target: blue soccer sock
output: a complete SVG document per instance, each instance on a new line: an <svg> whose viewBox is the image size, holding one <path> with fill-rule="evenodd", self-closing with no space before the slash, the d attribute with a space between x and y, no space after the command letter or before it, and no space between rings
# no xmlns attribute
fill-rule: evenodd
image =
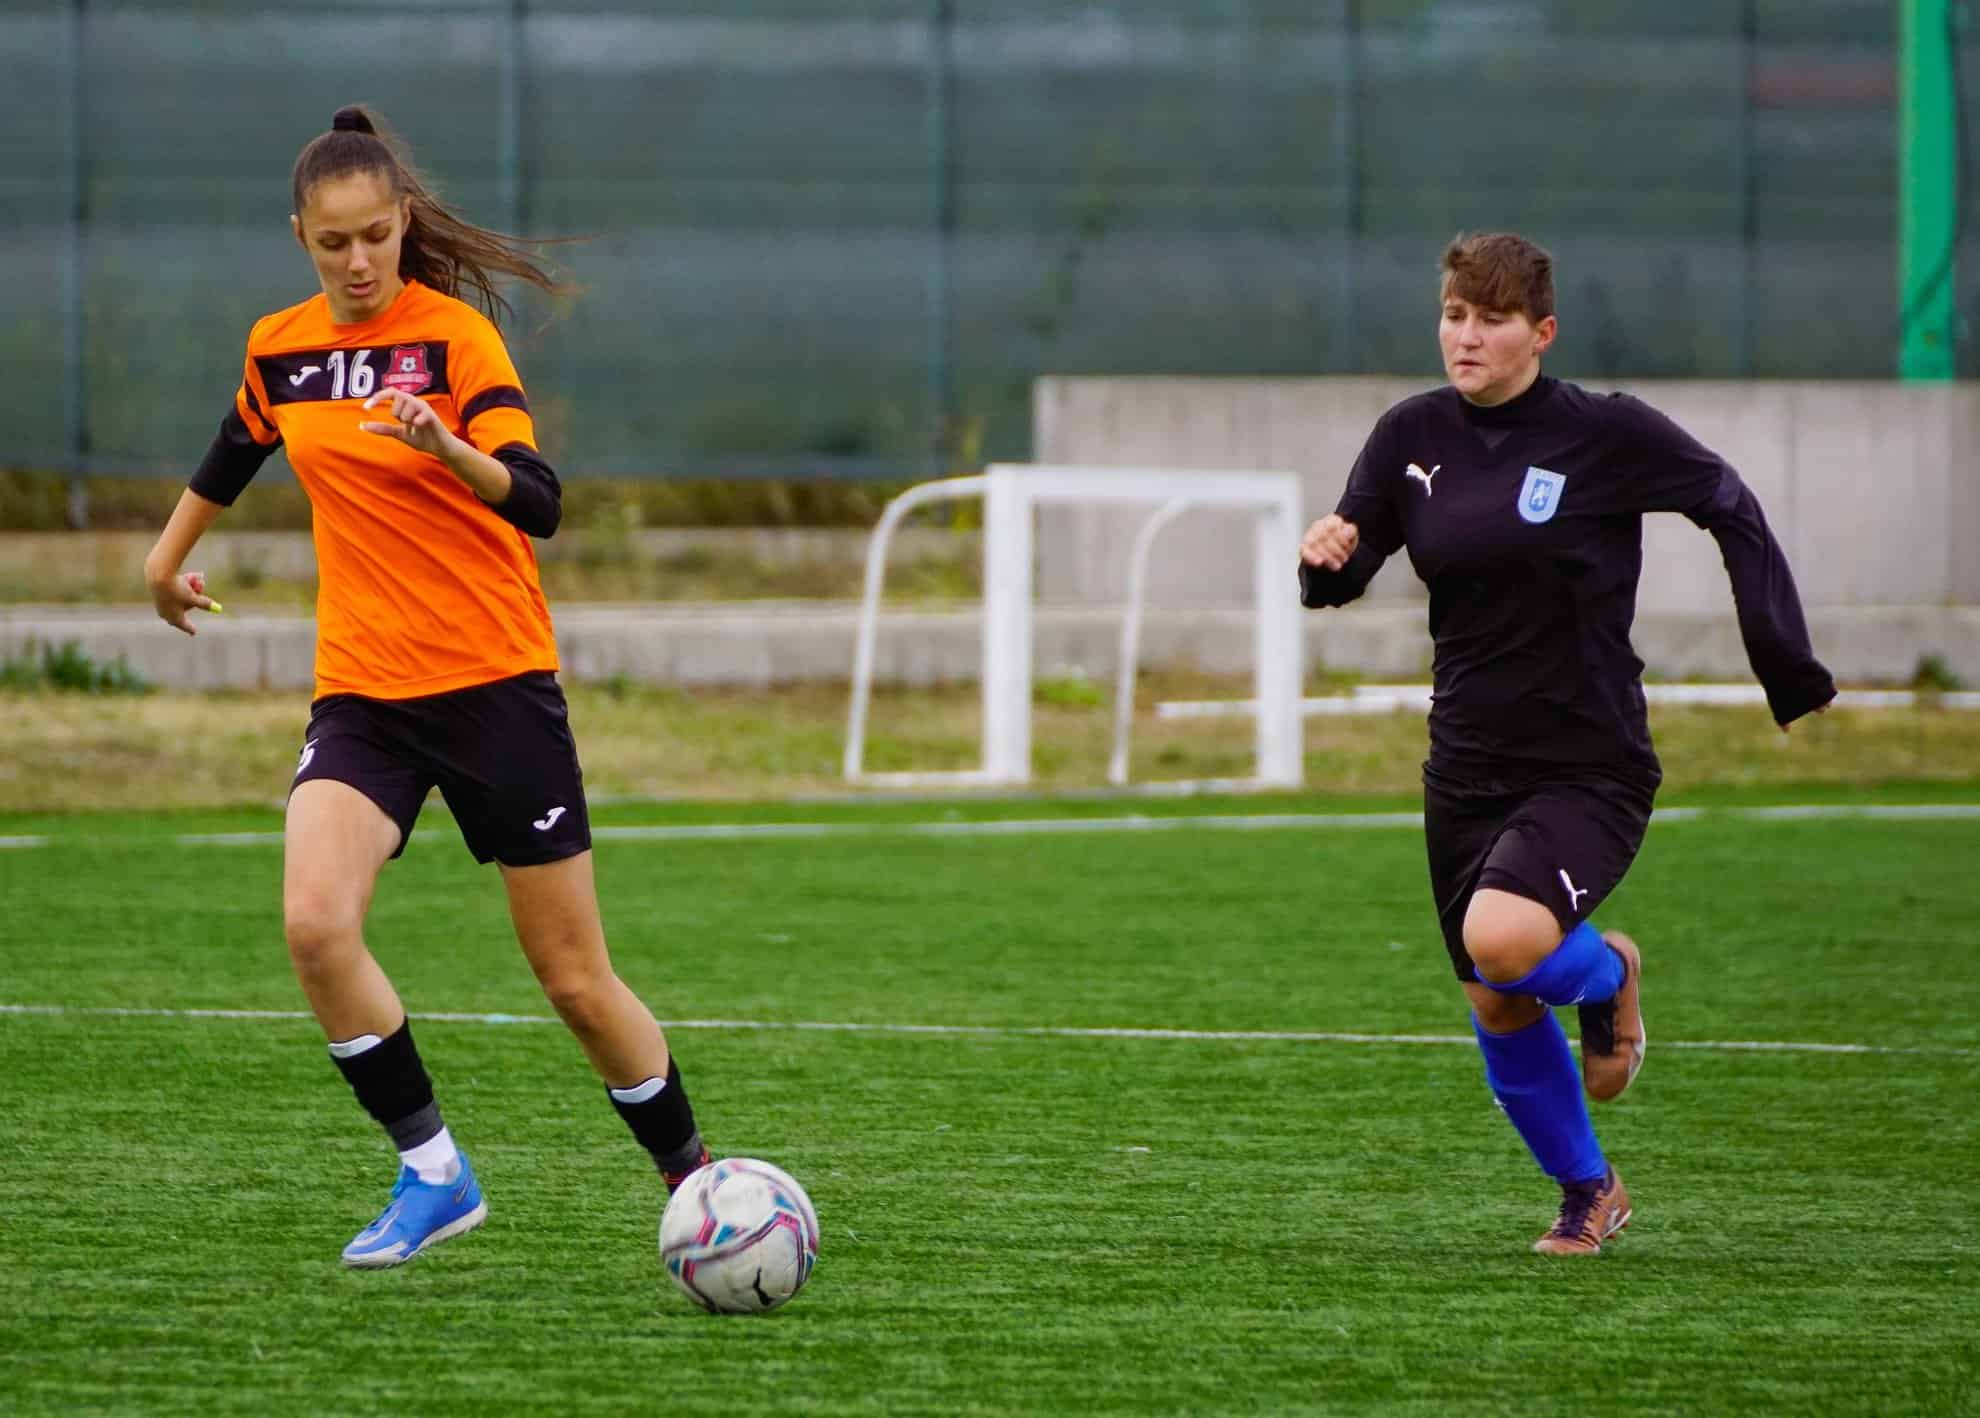
<svg viewBox="0 0 1980 1418"><path fill-rule="evenodd" d="M1543 1171L1563 1185L1605 1177L1607 1164L1590 1122L1579 1073L1560 1024L1550 1009L1541 1019L1523 1029L1501 1035L1486 1031L1473 1015L1474 1030L1483 1053L1487 1083Z"/></svg>
<svg viewBox="0 0 1980 1418"><path fill-rule="evenodd" d="M1597 1004L1613 998L1623 982L1624 968L1622 960L1589 922L1583 921L1565 936L1557 947L1529 973L1517 981L1499 983L1479 978L1489 988L1499 993L1532 995L1553 1006Z"/></svg>

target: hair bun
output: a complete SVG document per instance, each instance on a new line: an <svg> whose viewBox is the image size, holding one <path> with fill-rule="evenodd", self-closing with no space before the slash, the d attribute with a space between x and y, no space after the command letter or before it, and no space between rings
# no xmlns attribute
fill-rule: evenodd
<svg viewBox="0 0 1980 1418"><path fill-rule="evenodd" d="M375 128L370 118L361 107L347 106L338 110L332 118L332 131L347 131L371 134L375 133Z"/></svg>

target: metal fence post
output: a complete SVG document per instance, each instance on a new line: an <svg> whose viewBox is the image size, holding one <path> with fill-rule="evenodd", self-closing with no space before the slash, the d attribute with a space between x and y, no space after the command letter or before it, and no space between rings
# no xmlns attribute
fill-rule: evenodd
<svg viewBox="0 0 1980 1418"><path fill-rule="evenodd" d="M1737 172L1741 247L1737 263L1740 276L1738 336L1735 369L1739 377L1750 378L1753 373L1757 323L1754 308L1754 279L1757 268L1758 208L1755 175L1757 171L1755 96L1758 29L1757 0L1744 0L1741 7L1738 120L1735 154Z"/></svg>
<svg viewBox="0 0 1980 1418"><path fill-rule="evenodd" d="M953 269L956 215L955 189L954 62L953 48L954 0L930 0L929 144L933 170L932 219L929 266L929 394L934 422L930 450L932 476L948 472L954 432Z"/></svg>
<svg viewBox="0 0 1980 1418"><path fill-rule="evenodd" d="M502 216L507 232L523 236L527 219L522 150L524 96L523 46L526 0L511 0L503 22L501 45L501 100L498 161L500 166L497 185Z"/></svg>
<svg viewBox="0 0 1980 1418"><path fill-rule="evenodd" d="M88 490L86 480L89 446L86 410L86 362L84 278L84 249L88 203L82 73L86 0L70 0L63 46L65 133L65 237L61 268L64 311L64 417L68 462L66 520L71 528L82 529L88 525Z"/></svg>
<svg viewBox="0 0 1980 1418"><path fill-rule="evenodd" d="M1341 219L1342 241L1338 265L1335 304L1336 352L1333 373L1354 373L1362 368L1361 356L1356 347L1357 295L1362 218L1360 188L1359 151L1362 111L1359 0L1342 0L1340 42L1341 65L1336 106L1336 155L1343 197Z"/></svg>

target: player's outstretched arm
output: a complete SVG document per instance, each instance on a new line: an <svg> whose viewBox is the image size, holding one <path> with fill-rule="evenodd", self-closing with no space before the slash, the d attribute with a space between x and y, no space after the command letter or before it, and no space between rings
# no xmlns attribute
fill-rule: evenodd
<svg viewBox="0 0 1980 1418"><path fill-rule="evenodd" d="M1734 596L1737 618L1749 662L1765 691L1775 722L1784 730L1797 719L1825 708L1837 694L1833 677L1814 652L1799 594L1784 552L1772 534L1754 493L1728 467L1710 509L1700 522L1718 543Z"/></svg>
<svg viewBox="0 0 1980 1418"><path fill-rule="evenodd" d="M159 616L168 624L188 635L197 634L190 621L190 611L197 609L217 613L223 608L207 594L204 575L198 571L181 574L179 567L224 508L190 489L184 492L144 564L144 574Z"/></svg>
<svg viewBox="0 0 1980 1418"><path fill-rule="evenodd" d="M1715 538L1731 585L1740 631L1750 665L1765 691L1774 720L1781 728L1826 706L1837 693L1831 673L1815 656L1797 588L1785 554L1771 531L1757 497L1730 465L1660 412L1629 396L1617 395L1610 406L1628 461L1622 485L1629 488L1627 510L1635 512L1679 511Z"/></svg>

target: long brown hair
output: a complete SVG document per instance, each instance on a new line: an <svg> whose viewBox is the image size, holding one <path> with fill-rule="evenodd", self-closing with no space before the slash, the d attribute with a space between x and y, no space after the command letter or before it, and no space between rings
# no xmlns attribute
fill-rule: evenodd
<svg viewBox="0 0 1980 1418"><path fill-rule="evenodd" d="M401 249L398 274L454 297L472 296L497 323L513 310L494 283L499 275L521 280L554 294L570 291L534 256L533 243L471 224L441 204L410 160L407 146L366 106L352 105L337 110L330 129L304 145L291 174L294 211L300 216L308 191L321 181L354 173L378 173L386 179L395 198L409 198L410 216Z"/></svg>

